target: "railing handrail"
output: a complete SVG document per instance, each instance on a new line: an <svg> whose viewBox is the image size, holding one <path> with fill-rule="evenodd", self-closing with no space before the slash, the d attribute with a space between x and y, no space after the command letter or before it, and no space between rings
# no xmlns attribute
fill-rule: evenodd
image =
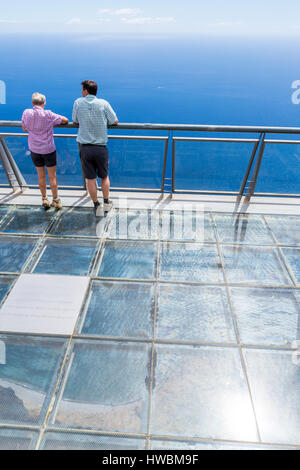
<svg viewBox="0 0 300 470"><path fill-rule="evenodd" d="M228 132L251 133L266 133L289 134L300 134L300 127L287 127L265 126L246 126L224 125L204 125L182 124L173 124L151 123L120 123L117 125L107 127L111 129L138 130L154 130L177 131L192 131L215 132ZM22 121L6 121L0 120L0 127L22 127ZM54 126L57 128L78 128L78 125L71 122L66 125Z"/></svg>

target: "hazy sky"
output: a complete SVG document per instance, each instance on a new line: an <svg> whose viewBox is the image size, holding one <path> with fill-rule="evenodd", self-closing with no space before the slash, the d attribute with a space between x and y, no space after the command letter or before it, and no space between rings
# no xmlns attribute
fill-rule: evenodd
<svg viewBox="0 0 300 470"><path fill-rule="evenodd" d="M70 1L62 0L41 1L31 0L22 1L18 0L1 1L0 18L0 32L43 32L73 33L77 32L88 33L111 33L115 34L124 33L187 33L198 34L205 33L218 34L258 35L262 34L296 36L300 35L300 0L209 0L157 0L145 1L130 0L120 1L74 0Z"/></svg>

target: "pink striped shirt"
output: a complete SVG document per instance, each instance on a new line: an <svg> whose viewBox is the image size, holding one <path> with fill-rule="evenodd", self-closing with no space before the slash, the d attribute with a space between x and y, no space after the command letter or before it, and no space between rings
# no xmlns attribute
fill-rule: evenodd
<svg viewBox="0 0 300 470"><path fill-rule="evenodd" d="M35 106L31 109L27 109L23 112L22 119L22 123L29 133L28 142L29 149L34 153L43 154L48 154L54 152L56 148L55 145L53 135L53 127L62 123L62 116L54 113L52 111L43 109L41 106Z"/></svg>

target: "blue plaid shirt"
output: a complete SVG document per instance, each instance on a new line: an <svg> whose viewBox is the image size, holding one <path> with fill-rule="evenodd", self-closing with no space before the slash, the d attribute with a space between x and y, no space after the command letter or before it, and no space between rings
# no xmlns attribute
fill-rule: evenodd
<svg viewBox="0 0 300 470"><path fill-rule="evenodd" d="M117 116L108 102L102 99L99 99L95 96L90 94L85 97L77 99L74 103L72 117L72 121L79 124L79 131L76 141L82 144L87 144L106 145L108 139L107 134L107 126L113 124L117 120Z"/></svg>

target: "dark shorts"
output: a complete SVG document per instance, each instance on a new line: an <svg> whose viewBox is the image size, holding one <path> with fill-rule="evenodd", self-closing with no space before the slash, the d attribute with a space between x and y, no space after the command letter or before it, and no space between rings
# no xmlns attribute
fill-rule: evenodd
<svg viewBox="0 0 300 470"><path fill-rule="evenodd" d="M44 167L46 164L46 167L51 167L56 166L56 151L53 152L48 154L40 154L32 152L31 153L31 157L33 162L36 167Z"/></svg>
<svg viewBox="0 0 300 470"><path fill-rule="evenodd" d="M108 150L106 146L87 144L80 144L80 156L82 164L82 168L86 179L96 179L98 175L98 177L102 179L106 178L108 175Z"/></svg>

